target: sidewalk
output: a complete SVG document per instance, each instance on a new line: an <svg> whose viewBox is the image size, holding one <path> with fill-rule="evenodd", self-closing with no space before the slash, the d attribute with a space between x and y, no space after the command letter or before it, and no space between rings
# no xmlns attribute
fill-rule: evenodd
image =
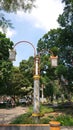
<svg viewBox="0 0 73 130"><path fill-rule="evenodd" d="M14 119L20 115L26 113L28 109L27 107L22 107L21 106L17 107L8 109L0 109L0 124L8 124Z"/></svg>
<svg viewBox="0 0 73 130"><path fill-rule="evenodd" d="M61 127L61 130L73 130L73 129L72 125L71 127L67 126L69 127L64 126L66 127Z"/></svg>

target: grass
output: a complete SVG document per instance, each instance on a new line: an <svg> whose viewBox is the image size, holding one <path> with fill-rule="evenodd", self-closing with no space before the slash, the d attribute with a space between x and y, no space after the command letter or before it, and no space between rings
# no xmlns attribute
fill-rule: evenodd
<svg viewBox="0 0 73 130"><path fill-rule="evenodd" d="M60 122L62 126L73 126L73 114L71 113L72 114L68 114L70 113L68 112L73 110L69 108L70 109L66 108L61 109L63 108L57 108L57 109L50 107L50 109L47 105L43 106L45 105L41 105L40 108L40 112L43 116L44 114L44 116L40 118L40 120L39 124L47 124L50 122L48 121L55 120ZM25 114L22 115L17 118L12 122L10 123L13 124L35 124L34 119L32 116L33 110L32 108L34 107L30 106L29 109L29 111ZM60 115L57 113L61 112L63 114ZM56 116L52 114L54 113L58 114Z"/></svg>
<svg viewBox="0 0 73 130"><path fill-rule="evenodd" d="M40 107L40 111L42 114L54 112L54 110L51 106L49 109L49 107L45 105L41 105Z"/></svg>
<svg viewBox="0 0 73 130"><path fill-rule="evenodd" d="M15 119L11 124L29 124L30 121L30 124L35 123L32 119L31 113L29 112L27 113L22 115Z"/></svg>
<svg viewBox="0 0 73 130"><path fill-rule="evenodd" d="M69 115L64 115L62 116L63 115L59 116L55 119L60 122L62 126L73 126L73 117Z"/></svg>

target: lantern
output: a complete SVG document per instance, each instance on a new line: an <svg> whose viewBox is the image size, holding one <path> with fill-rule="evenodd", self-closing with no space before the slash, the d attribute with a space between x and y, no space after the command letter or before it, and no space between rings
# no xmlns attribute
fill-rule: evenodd
<svg viewBox="0 0 73 130"><path fill-rule="evenodd" d="M52 67L56 67L58 64L58 56L50 56L51 64Z"/></svg>
<svg viewBox="0 0 73 130"><path fill-rule="evenodd" d="M9 50L9 60L14 61L15 61L16 56L16 52L13 48L12 50Z"/></svg>

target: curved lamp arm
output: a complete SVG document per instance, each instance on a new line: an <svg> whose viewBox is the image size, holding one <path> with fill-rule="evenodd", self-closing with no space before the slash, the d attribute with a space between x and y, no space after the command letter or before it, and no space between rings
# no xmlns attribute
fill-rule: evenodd
<svg viewBox="0 0 73 130"><path fill-rule="evenodd" d="M15 61L16 53L17 52L13 49L19 44L22 43L26 43L30 44L33 48L34 52L34 57L36 57L36 50L34 46L31 42L27 41L20 41L18 42L14 45L12 50L9 50L9 60L14 61Z"/></svg>

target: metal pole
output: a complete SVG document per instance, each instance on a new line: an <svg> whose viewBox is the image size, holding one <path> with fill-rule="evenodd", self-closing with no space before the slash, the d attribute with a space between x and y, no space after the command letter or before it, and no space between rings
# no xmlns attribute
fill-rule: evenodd
<svg viewBox="0 0 73 130"><path fill-rule="evenodd" d="M34 81L34 105L33 112L35 112L31 115L35 118L35 123L38 123L39 122L39 118L40 114L39 115L40 111L40 96L39 91L40 89L39 88L40 84L39 79L40 79L39 70L39 57L36 56L35 59L35 68Z"/></svg>

